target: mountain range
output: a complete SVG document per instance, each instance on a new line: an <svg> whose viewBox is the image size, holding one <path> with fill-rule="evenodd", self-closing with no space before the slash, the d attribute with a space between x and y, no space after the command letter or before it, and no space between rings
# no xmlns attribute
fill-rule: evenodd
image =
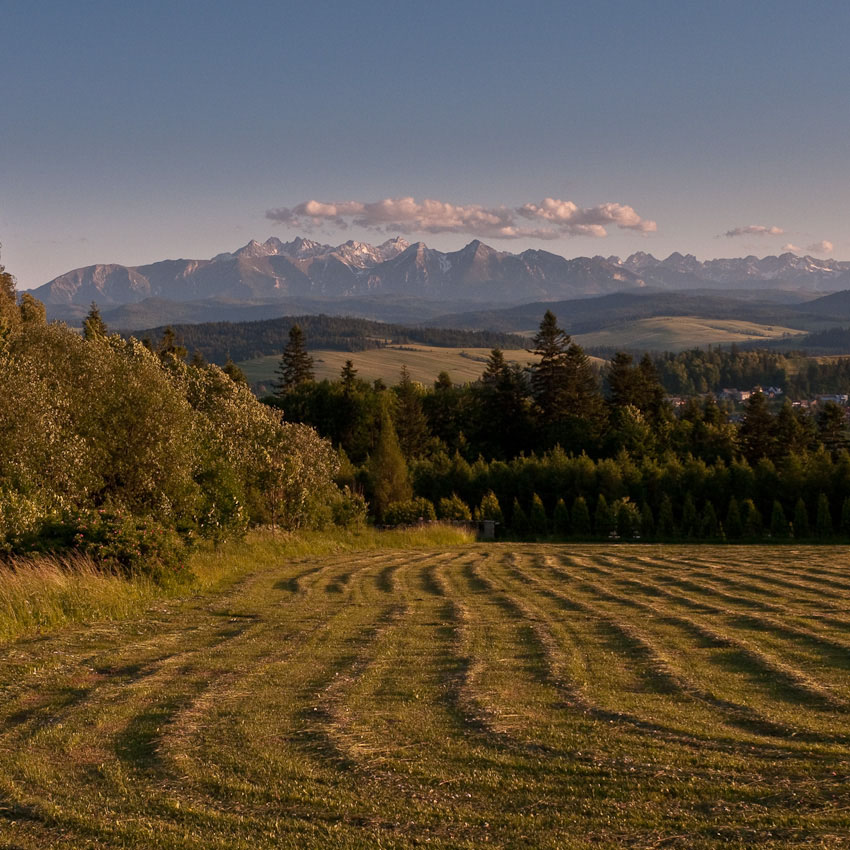
<svg viewBox="0 0 850 850"><path fill-rule="evenodd" d="M134 267L102 263L67 272L32 292L45 303L52 318L77 319L95 301L104 311L132 305L139 316L172 312L185 321L216 318L230 309L248 319L279 314L285 302L328 304L339 302L370 304L411 300L461 308L465 304L491 307L539 301L555 301L624 292L712 289L809 292L813 295L850 288L850 263L791 254L698 261L694 256L674 253L662 261L642 251L625 258L596 256L568 259L544 250L530 249L517 254L496 250L476 239L455 252L443 252L396 237L376 246L351 240L335 247L299 237L287 243L273 237L261 243L253 240L235 252L221 253L208 260L166 260ZM368 307L357 312L368 316Z"/></svg>

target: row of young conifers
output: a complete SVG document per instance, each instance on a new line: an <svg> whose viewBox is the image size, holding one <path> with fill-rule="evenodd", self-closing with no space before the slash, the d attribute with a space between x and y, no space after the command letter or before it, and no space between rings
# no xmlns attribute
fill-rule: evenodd
<svg viewBox="0 0 850 850"><path fill-rule="evenodd" d="M61 660L41 643L23 648L18 671L4 671L2 719L5 767L2 794L31 815L19 828L21 836L47 836L48 827L117 846L200 847L438 846L631 847L839 847L850 826L848 789L850 688L850 565L842 549L587 547L578 555L563 547L514 544L412 553L381 553L303 562L256 574L220 602L109 637L77 635ZM67 657L85 657L90 674L56 710L56 725L44 730L34 694L64 693Z"/></svg>

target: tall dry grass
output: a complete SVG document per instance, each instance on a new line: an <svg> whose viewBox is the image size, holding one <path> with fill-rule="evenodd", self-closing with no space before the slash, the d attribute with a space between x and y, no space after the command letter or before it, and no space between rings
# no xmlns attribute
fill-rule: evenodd
<svg viewBox="0 0 850 850"><path fill-rule="evenodd" d="M141 615L147 605L161 598L219 591L250 573L275 567L289 559L389 548L437 547L463 545L474 541L474 535L463 528L435 524L429 526L383 531L367 528L291 533L260 530L252 532L245 540L229 542L217 548L205 546L191 556L190 565L195 578L191 585L161 586L144 577L130 578L104 571L89 558L82 556L23 558L0 564L0 642L28 635L48 632L69 624L123 619Z"/></svg>
<svg viewBox="0 0 850 850"><path fill-rule="evenodd" d="M0 640L56 629L66 624L102 620L118 619L130 616L162 592L152 581L141 577L130 579L102 570L88 557L76 555L63 557L49 556L16 559L0 565Z"/></svg>

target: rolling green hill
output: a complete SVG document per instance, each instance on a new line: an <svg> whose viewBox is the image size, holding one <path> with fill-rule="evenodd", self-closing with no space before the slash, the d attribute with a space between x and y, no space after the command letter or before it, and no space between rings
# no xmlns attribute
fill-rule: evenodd
<svg viewBox="0 0 850 850"><path fill-rule="evenodd" d="M477 380L483 371L490 348L455 348L409 345L405 346L392 346L353 353L326 349L312 350L316 379L338 379L346 359L352 360L360 378L371 381L379 378L389 385L397 384L402 366L406 366L413 380L428 385L434 382L441 371L447 371L454 383L464 383ZM239 363L250 383L271 385L280 359L278 354L244 361ZM536 359L524 349L510 349L503 351L507 360L525 365Z"/></svg>
<svg viewBox="0 0 850 850"><path fill-rule="evenodd" d="M708 319L696 316L661 316L618 323L598 331L574 335L575 340L586 348L607 349L626 349L642 351L674 351L714 344L728 344L747 341L787 339L789 347L793 346L794 338L806 335L801 330L778 325L763 325L748 321L725 319Z"/></svg>

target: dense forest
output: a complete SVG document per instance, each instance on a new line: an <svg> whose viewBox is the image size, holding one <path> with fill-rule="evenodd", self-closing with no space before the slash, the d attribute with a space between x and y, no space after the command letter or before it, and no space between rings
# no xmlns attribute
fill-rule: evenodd
<svg viewBox="0 0 850 850"><path fill-rule="evenodd" d="M388 344L405 344L416 343L441 347L522 348L527 344L527 339L518 335L498 332L409 327L356 318L321 315L309 315L239 323L224 322L174 325L173 330L182 344L192 352L197 352L207 360L222 365L230 358L240 361L281 352L291 328L296 325L302 328L311 348L354 352L378 348ZM155 341L161 340L167 328L156 328L137 334Z"/></svg>
<svg viewBox="0 0 850 850"><path fill-rule="evenodd" d="M404 370L396 388L361 381L350 360L338 381L313 381L302 337L296 332L284 352L277 393L263 400L293 420L309 423L338 447L342 458L340 481L366 496L379 523L437 516L448 519L493 518L514 535L542 534L653 539L829 538L850 533L850 461L846 409L830 401L813 409L770 403L762 393L754 393L735 417L710 394L692 397L676 413L668 402L662 374L684 376L689 382L714 370L712 381L743 385L757 377L780 382L786 364L775 355L755 352L690 352L655 361L647 355L636 363L629 354L616 354L605 368L602 382L587 357L547 312L532 345L540 360L530 370L506 363L499 348L493 350L481 380L459 387L443 372L430 388L413 383Z"/></svg>

